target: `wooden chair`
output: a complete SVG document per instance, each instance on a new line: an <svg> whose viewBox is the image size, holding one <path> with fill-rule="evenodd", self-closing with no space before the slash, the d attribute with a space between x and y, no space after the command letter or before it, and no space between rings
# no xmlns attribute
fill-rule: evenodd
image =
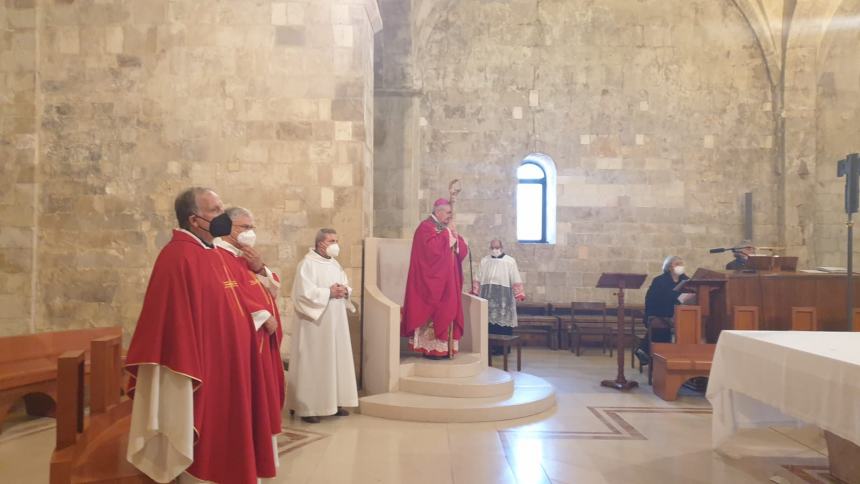
<svg viewBox="0 0 860 484"><path fill-rule="evenodd" d="M681 386L688 380L695 377L708 377L710 370L716 346L712 344L654 343L652 351L652 365L654 369L654 378L653 385L654 393L664 400L673 401L677 399L677 394Z"/></svg>
<svg viewBox="0 0 860 484"><path fill-rule="evenodd" d="M792 307L791 327L793 331L818 331L817 311L815 307Z"/></svg>
<svg viewBox="0 0 860 484"><path fill-rule="evenodd" d="M733 329L736 330L752 331L759 330L760 321L759 316L760 312L758 306L734 306L733 313Z"/></svg>
<svg viewBox="0 0 860 484"><path fill-rule="evenodd" d="M50 484L80 483L125 484L153 483L126 460L132 401L122 396L123 383L121 361L121 337L104 337L92 341L92 372L90 380L90 416L84 419L84 350L77 350L64 353L58 360L58 392L56 446L50 462Z"/></svg>
<svg viewBox="0 0 860 484"><path fill-rule="evenodd" d="M571 305L571 314L570 324L567 331L569 336L571 352L575 352L578 357L581 353L581 348L583 337L599 337L601 341L603 353L605 354L609 345L609 338L611 333L607 319L606 304L602 302L573 302Z"/></svg>
<svg viewBox="0 0 860 484"><path fill-rule="evenodd" d="M675 308L674 322L675 326L675 342L679 344L700 344L702 340L701 310L699 306L677 305Z"/></svg>
<svg viewBox="0 0 860 484"><path fill-rule="evenodd" d="M28 414L35 416L54 416L57 396L57 358L65 352L73 350L83 350L85 357L85 371L88 371L88 349L91 339L103 336L117 336L122 334L122 327L116 326L54 332L50 332L4 337L0 338L0 427L9 411L16 402L23 399Z"/></svg>

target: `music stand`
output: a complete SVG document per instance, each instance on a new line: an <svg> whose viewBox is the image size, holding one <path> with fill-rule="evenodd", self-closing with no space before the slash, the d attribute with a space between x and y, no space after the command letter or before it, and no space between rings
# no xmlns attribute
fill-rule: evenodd
<svg viewBox="0 0 860 484"><path fill-rule="evenodd" d="M647 276L643 274L611 273L603 273L599 279L596 287L617 289L618 303L617 323L618 325L618 334L616 338L617 350L617 376L615 380L602 380L601 386L613 388L620 390L628 390L639 386L636 381L627 381L624 374L624 321L625 317L624 304L624 289L639 289L644 282Z"/></svg>

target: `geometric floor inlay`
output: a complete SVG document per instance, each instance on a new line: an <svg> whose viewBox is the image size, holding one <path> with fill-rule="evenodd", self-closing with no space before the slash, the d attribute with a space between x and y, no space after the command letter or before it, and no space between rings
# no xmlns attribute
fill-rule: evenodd
<svg viewBox="0 0 860 484"><path fill-rule="evenodd" d="M533 440L552 439L624 440L648 440L645 436L624 418L622 414L711 414L711 408L657 407L594 407L590 406L586 408L605 426L607 430L595 431L522 430L502 430L498 432L506 457L511 468L525 472L525 476L517 476L517 480L525 480L533 484L552 484L539 462L532 462L528 456L521 455L525 449L517 444Z"/></svg>
<svg viewBox="0 0 860 484"><path fill-rule="evenodd" d="M783 465L782 467L807 483L814 484L828 484L841 482L829 474L829 466L823 465Z"/></svg>
<svg viewBox="0 0 860 484"><path fill-rule="evenodd" d="M504 444L508 438L524 437L522 438L534 437L544 439L581 439L604 440L647 440L647 438L625 419L622 414L712 414L711 409L707 408L695 407L686 408L682 407L594 407L588 406L588 410L606 427L606 431L579 431L537 430L533 431L525 430L502 430L498 432Z"/></svg>
<svg viewBox="0 0 860 484"><path fill-rule="evenodd" d="M282 433L277 436L278 454L280 456L314 442L329 436L328 435L297 428L283 427Z"/></svg>

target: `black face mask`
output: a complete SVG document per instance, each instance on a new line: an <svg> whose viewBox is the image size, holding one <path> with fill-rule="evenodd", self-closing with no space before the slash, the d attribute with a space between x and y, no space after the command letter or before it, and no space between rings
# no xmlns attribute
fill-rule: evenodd
<svg viewBox="0 0 860 484"><path fill-rule="evenodd" d="M226 213L224 213L212 219L210 223L209 233L214 237L221 237L229 235L232 230L232 221Z"/></svg>

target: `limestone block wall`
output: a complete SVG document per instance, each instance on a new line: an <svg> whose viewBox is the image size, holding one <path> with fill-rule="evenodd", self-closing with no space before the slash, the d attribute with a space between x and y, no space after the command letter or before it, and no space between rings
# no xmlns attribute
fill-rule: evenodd
<svg viewBox="0 0 860 484"><path fill-rule="evenodd" d="M193 184L215 188L227 205L242 205L255 212L259 246L266 260L286 281L281 295L288 296L296 264L312 244L316 229L332 225L342 234L341 260L357 288L360 282L360 244L372 223L372 147L373 33L381 27L374 0L263 1L129 0L107 2L91 0L7 2L0 24L13 22L11 5L35 6L32 41L18 28L0 38L27 47L35 43L30 60L16 60L23 50L15 49L12 60L4 48L0 80L18 91L13 100L22 106L19 119L2 118L4 156L14 150L23 163L11 170L4 162L2 186L14 186L19 200L3 190L2 209L16 200L25 208L34 184L37 190L35 223L22 214L20 237L3 218L0 246L4 271L23 273L10 282L4 278L0 296L24 302L35 296L34 312L1 304L0 333L22 332L13 322L27 319L37 331L120 323L133 329L153 261L174 227L173 198L183 188ZM36 284L32 291L27 276L29 250L36 250ZM39 161L35 174L25 166L30 145ZM27 92L27 67L32 81L34 68L40 82ZM36 231L35 249L30 248L26 231ZM288 297L281 297L285 315L291 314ZM39 119L35 127L25 119L28 112Z"/></svg>
<svg viewBox="0 0 860 484"><path fill-rule="evenodd" d="M491 237L502 237L521 266L532 301L611 300L611 292L592 289L602 271L658 272L664 256L676 253L686 259L688 268L724 266L726 257L708 255L707 248L735 243L742 237L742 193L754 192L755 241L768 246L777 240L772 101L767 72L753 35L739 11L729 3L704 0L641 1L607 0L602 2L527 0L514 2L451 2L438 18L415 20L436 22L425 44L416 46L419 108L408 129L417 129L418 138L413 161L417 167L419 209L412 217L425 213L433 199L444 194L449 179L461 178L464 186L458 225L481 257ZM558 237L556 245L515 245L515 171L521 160L534 151L551 156L558 169ZM630 294L634 301L644 297L644 291ZM403 222L406 231L418 221Z"/></svg>
<svg viewBox="0 0 860 484"><path fill-rule="evenodd" d="M857 28L856 20L860 14L860 0L845 0L830 23L820 51L823 55L819 67L817 82L816 113L816 134L817 160L815 210L815 240L816 258L820 265L845 267L847 244L845 221L846 217L843 208L843 194L845 179L836 177L836 161L848 154L860 152L860 64L856 47L860 44L860 32ZM860 259L860 249L855 238L855 265Z"/></svg>
<svg viewBox="0 0 860 484"><path fill-rule="evenodd" d="M37 188L34 182L37 151L37 135L35 106L36 92L36 13L34 2L21 0L0 3L0 309L0 336L27 332L30 326L30 313L33 300L31 293L34 257L33 252L34 199Z"/></svg>

